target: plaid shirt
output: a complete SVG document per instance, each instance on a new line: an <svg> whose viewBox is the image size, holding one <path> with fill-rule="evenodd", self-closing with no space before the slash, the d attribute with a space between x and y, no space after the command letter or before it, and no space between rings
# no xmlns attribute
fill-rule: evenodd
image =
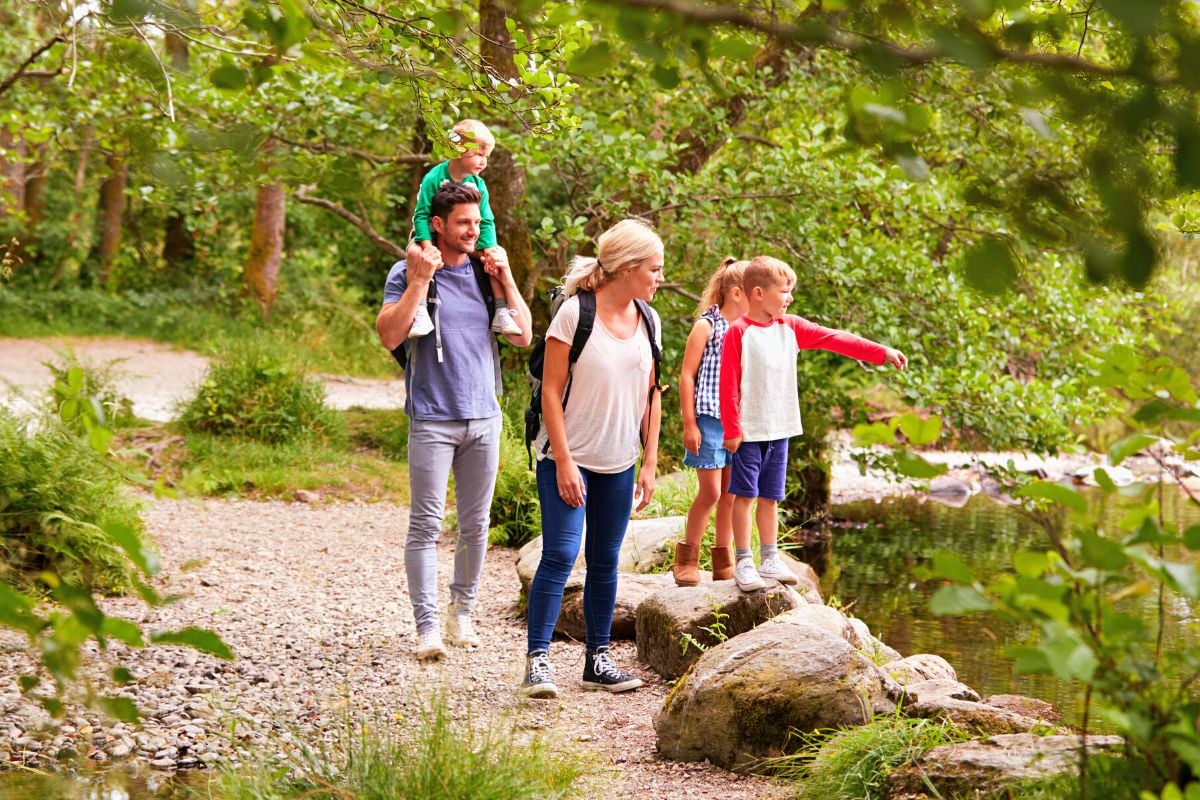
<svg viewBox="0 0 1200 800"><path fill-rule="evenodd" d="M697 376L695 391L695 414L706 415L720 419L719 384L722 347L729 324L720 313L718 306L714 304L699 317L712 323L713 330L705 346Z"/></svg>

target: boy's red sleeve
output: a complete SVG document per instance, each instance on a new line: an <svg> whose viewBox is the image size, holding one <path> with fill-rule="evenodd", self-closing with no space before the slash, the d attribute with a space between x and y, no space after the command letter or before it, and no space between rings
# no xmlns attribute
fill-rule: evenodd
<svg viewBox="0 0 1200 800"><path fill-rule="evenodd" d="M740 383L742 371L742 339L743 329L736 324L729 328L724 338L721 356L721 366L719 384L720 410L725 439L742 437L742 430L740 420Z"/></svg>
<svg viewBox="0 0 1200 800"><path fill-rule="evenodd" d="M858 360L878 364L884 364L887 348L873 341L839 329L827 328L795 315L786 315L785 320L795 333L797 344L800 349L821 349L831 351Z"/></svg>

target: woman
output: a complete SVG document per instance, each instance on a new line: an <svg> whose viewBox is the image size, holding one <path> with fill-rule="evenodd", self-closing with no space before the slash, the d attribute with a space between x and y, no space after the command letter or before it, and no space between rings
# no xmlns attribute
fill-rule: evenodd
<svg viewBox="0 0 1200 800"><path fill-rule="evenodd" d="M618 669L608 651L616 596L619 553L634 500L639 511L651 501L654 490L661 408L650 337L661 350L658 315L645 305L652 327L646 323L637 301L649 302L663 281L663 245L652 229L635 220L623 220L598 237L596 257L575 257L564 281L567 298L547 330L542 389L543 426L536 442L538 487L542 521L542 557L529 593L527 668L521 692L530 697L549 698L558 696L549 659L549 644L560 611L564 587L579 552L585 521L587 530L585 557L587 570L583 597L587 649L583 678L583 688L619 692L636 689L642 682ZM580 291L594 294L595 318L591 334L573 366L569 365L569 352L580 313ZM640 443L644 443L640 469L637 465Z"/></svg>

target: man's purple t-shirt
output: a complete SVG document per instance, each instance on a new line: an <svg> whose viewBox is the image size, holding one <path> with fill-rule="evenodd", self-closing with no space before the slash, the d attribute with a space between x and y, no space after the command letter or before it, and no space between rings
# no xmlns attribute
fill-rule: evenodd
<svg viewBox="0 0 1200 800"><path fill-rule="evenodd" d="M490 418L501 414L496 395L496 365L494 359L494 340L486 307L469 260L455 267L445 266L435 274L437 297L441 301L434 321L440 331L444 360L438 363L434 333L407 342L409 363L405 371L406 400L405 412L412 419L446 421ZM401 260L391 268L385 288L384 305L399 301L407 286L406 262Z"/></svg>

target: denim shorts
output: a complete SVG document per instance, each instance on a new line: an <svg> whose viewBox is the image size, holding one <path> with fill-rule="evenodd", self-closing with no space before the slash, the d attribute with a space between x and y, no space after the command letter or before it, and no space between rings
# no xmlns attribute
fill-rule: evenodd
<svg viewBox="0 0 1200 800"><path fill-rule="evenodd" d="M788 450L788 438L770 441L742 442L734 457L728 492L736 496L751 498L764 498L777 501L784 500Z"/></svg>
<svg viewBox="0 0 1200 800"><path fill-rule="evenodd" d="M697 422L701 435L701 440L698 455L685 450L684 461L685 466L700 469L722 469L732 463L732 456L723 446L724 433L721 421L716 417L701 414L697 416Z"/></svg>

